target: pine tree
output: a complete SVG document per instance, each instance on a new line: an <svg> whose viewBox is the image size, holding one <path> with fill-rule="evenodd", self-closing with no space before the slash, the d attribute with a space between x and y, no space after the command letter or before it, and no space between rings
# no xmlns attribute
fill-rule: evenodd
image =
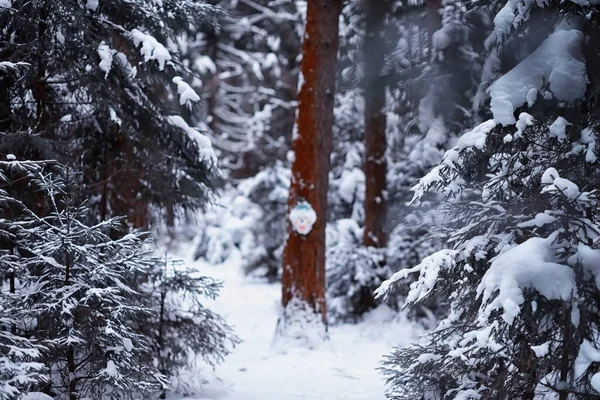
<svg viewBox="0 0 600 400"><path fill-rule="evenodd" d="M27 178L31 179L40 168L41 164L31 163L23 163L16 161L0 161L0 168L0 399L5 400L17 399L31 388L44 380L43 364L37 362L42 348L33 339L21 335L26 321L18 280L26 273L27 265L20 259L16 245L25 227L18 222L26 215L26 209L20 201L14 197L11 190L18 181Z"/></svg>
<svg viewBox="0 0 600 400"><path fill-rule="evenodd" d="M221 362L239 340L221 316L206 308L202 303L202 299L213 299L217 297L222 284L211 278L199 275L198 271L183 267L180 262L166 258L153 264L152 268L140 276L141 307L154 311L151 315L135 321L135 330L147 340L151 351L152 364L164 375L170 378L177 378L180 372L191 365L190 357L198 355L211 366ZM165 398L164 391L160 398Z"/></svg>
<svg viewBox="0 0 600 400"><path fill-rule="evenodd" d="M392 271L412 267L428 255L442 248L448 233L443 223L443 214L438 210L442 197L431 192L417 204L409 204L412 196L410 189L419 178L442 160L445 150L466 130L480 121L486 110L481 107L473 107L474 98L481 87L479 78L482 73L484 46L492 28L488 16L484 13L467 12L463 3L448 0L443 2L429 1L407 5L397 4L395 25L399 38L395 48L386 60L390 75L388 117L389 197L391 224L390 241L387 262ZM433 296L418 308L427 314L431 311L442 319L446 311L443 299ZM410 284L410 280L395 291L395 299L389 298L394 303L406 296Z"/></svg>
<svg viewBox="0 0 600 400"><path fill-rule="evenodd" d="M413 308L434 295L448 298L451 313L417 345L397 350L385 360L382 369L390 385L389 397L396 399L432 398L557 399L562 400L596 398L600 393L597 362L600 358L597 311L599 306L598 264L600 260L597 188L598 176L596 149L598 87L600 80L591 66L599 61L597 6L554 3L527 3L522 7L509 1L493 19L498 46L516 46L516 37L527 38L528 26L540 18L553 22L542 27L544 40L520 40L524 56L489 87L492 118L461 136L454 147L445 153L443 160L414 187L416 201L432 190L448 196L443 208L450 233L448 247L427 257L417 266L397 273L378 290L379 295L388 293L396 282L413 273L420 274L407 297L407 305Z"/></svg>
<svg viewBox="0 0 600 400"><path fill-rule="evenodd" d="M151 205L173 210L177 205L198 206L203 204L214 155L209 140L198 131L189 127L180 114L199 101L199 97L184 79L191 80L192 73L181 61L175 44L182 35L198 30L215 19L217 9L204 3L189 0L81 1L46 0L40 1L11 0L0 5L1 36L0 57L8 62L27 64L27 74L1 89L2 131L0 151L13 153L20 159L40 159L55 158L82 172L85 186L81 197L95 199L89 204L97 221L116 215L127 215L130 223L139 227L148 227Z"/></svg>
<svg viewBox="0 0 600 400"><path fill-rule="evenodd" d="M20 384L34 388L40 386L32 384L41 377L33 372L43 364L46 372L41 390L58 398L76 399L90 397L132 398L145 392L152 393L168 385L167 379L145 360L148 349L146 339L131 328L131 321L151 316L152 310L137 305L132 299L140 296L129 285L132 275L144 273L155 262L142 253L140 236L131 234L117 240L110 239L108 232L122 222L112 219L90 227L86 225L88 209L72 206L68 175L66 183L59 178L66 171L56 163L49 169L38 163L13 161L4 165L3 178L16 166L23 165L14 183L7 183L9 205L3 209L7 217L3 221L9 235L3 238L3 246L9 246L11 263L9 295L2 293L2 306L14 304L12 311L7 317L19 317L9 328L15 340L9 356L28 357L37 363L23 364L26 371L31 368L30 376L22 373ZM24 195L20 190L24 181L30 190L42 192L44 200L31 202L46 209L41 215L25 204L32 200L15 198L13 194ZM32 336L37 340L36 346L18 353L17 343L29 343Z"/></svg>

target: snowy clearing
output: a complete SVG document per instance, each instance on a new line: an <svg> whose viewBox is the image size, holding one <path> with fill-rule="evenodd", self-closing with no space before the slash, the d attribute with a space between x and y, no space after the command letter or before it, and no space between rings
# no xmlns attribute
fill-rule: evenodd
<svg viewBox="0 0 600 400"><path fill-rule="evenodd" d="M421 327L385 306L381 306L367 314L363 322L355 325L343 325L331 327L329 331L330 339L315 350L292 348L285 353L275 351L271 346L281 300L281 285L253 281L243 276L240 254L236 250L223 264L216 266L208 265L201 261L193 262L191 256L185 258L188 265L197 268L204 274L224 281L224 286L219 297L208 306L225 317L243 341L214 371L209 367L200 367L186 379L190 385L196 387L198 394L187 399L196 400L221 399L244 400L284 400L307 399L332 400L384 400L385 387L383 377L376 371L383 355L390 353L393 347L406 345L417 337L422 331Z"/></svg>

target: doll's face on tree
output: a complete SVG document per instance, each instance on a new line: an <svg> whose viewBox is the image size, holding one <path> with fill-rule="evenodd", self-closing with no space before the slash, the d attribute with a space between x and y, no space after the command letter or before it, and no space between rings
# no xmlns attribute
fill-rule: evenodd
<svg viewBox="0 0 600 400"><path fill-rule="evenodd" d="M302 235L307 235L311 231L313 226L317 219L316 213L310 204L306 202L301 202L296 205L292 210L289 217L291 223L294 230L298 233Z"/></svg>

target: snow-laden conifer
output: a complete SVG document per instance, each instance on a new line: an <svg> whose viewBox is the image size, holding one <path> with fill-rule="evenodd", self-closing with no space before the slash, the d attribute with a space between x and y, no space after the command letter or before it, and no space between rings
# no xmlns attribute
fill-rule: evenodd
<svg viewBox="0 0 600 400"><path fill-rule="evenodd" d="M27 206L14 196L15 185L21 189L29 187L18 182L28 182L35 178L36 173L42 168L41 164L15 161L13 156L9 155L10 162L0 161L0 399L5 400L19 399L21 395L44 380L44 366L39 361L41 347L38 342L23 334L27 327L27 318L24 307L22 290L20 282L27 279L27 265L19 254L19 244L27 236L29 215ZM30 189L35 190L36 186L31 184Z"/></svg>
<svg viewBox="0 0 600 400"><path fill-rule="evenodd" d="M596 153L597 110L588 107L597 101L598 78L589 65L598 58L596 23L580 17L583 13L593 20L596 13L595 6L551 6L553 11L570 14L568 18L557 18L555 25L547 27L543 40L513 68L490 85L492 118L462 135L437 166L413 187L416 202L431 191L445 195L444 221L451 230L447 248L425 257L417 266L396 273L377 290L378 295L389 293L395 283L416 272L419 276L411 285L406 304L411 308L434 296L446 297L451 312L434 330L415 345L397 350L385 360L382 369L388 379L390 399L430 398L459 399L485 398L506 399L574 399L593 398L599 395L597 362L600 358L598 334L598 263L600 259L597 184L599 180ZM539 3L527 2L523 8L509 1L494 21L500 47L506 44L506 37L523 30L530 15L541 12Z"/></svg>
<svg viewBox="0 0 600 400"><path fill-rule="evenodd" d="M148 343L152 364L163 374L179 384L174 389L186 394L193 389L185 386L190 384L177 379L183 371L193 366L197 357L212 366L221 362L239 340L221 316L208 309L202 302L214 300L223 284L209 277L203 276L198 271L188 268L180 261L171 259L165 256L163 260L157 259L150 269L139 277L139 289L142 295L139 299L141 306L152 310L152 314L135 320L134 324L136 332L144 337Z"/></svg>
<svg viewBox="0 0 600 400"><path fill-rule="evenodd" d="M52 0L38 1L14 0L0 5L0 47L3 77L0 89L0 151L13 153L21 159L38 159L54 158L83 173L83 189L79 200L91 198L89 206L97 221L119 215L127 215L130 225L145 228L149 226L150 208L158 206L171 212L182 204L191 207L203 205L207 195L207 183L216 159L209 139L198 130L189 126L188 108L198 105L200 99L188 83L198 78L182 61L176 43L217 22L218 9L204 2L188 0L115 0L75 1ZM18 69L24 71L16 80L8 76Z"/></svg>

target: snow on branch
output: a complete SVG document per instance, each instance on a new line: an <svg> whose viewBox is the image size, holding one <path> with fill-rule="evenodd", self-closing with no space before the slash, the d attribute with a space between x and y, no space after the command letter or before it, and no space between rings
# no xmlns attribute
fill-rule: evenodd
<svg viewBox="0 0 600 400"><path fill-rule="evenodd" d="M584 37L581 31L575 30L560 30L553 33L532 53L514 68L496 81L491 88L491 109L496 122L503 125L510 125L516 122L514 115L515 110L526 104L533 105L532 90L535 89L539 93L546 83L549 85L548 89L558 100L571 103L584 97L588 80L581 46Z"/></svg>
<svg viewBox="0 0 600 400"><path fill-rule="evenodd" d="M565 301L576 294L575 275L573 269L566 265L558 263L555 256L558 245L554 243L559 233L555 232L547 238L534 237L501 254L494 260L484 276L477 290L478 296L482 296L482 305L479 316L480 321L485 323L493 311L503 309L502 319L510 326L520 312L520 306L526 301L522 290L531 288L549 300L559 299Z"/></svg>
<svg viewBox="0 0 600 400"><path fill-rule="evenodd" d="M7 73L14 73L19 71L22 69L27 68L31 66L29 63L23 62L19 62L15 63L7 61L4 61L0 62L0 72ZM1 3L2 0L0 0Z"/></svg>
<svg viewBox="0 0 600 400"><path fill-rule="evenodd" d="M141 55L144 56L144 61L147 62L151 60L155 60L158 62L160 71L164 70L165 63L171 61L171 56L168 50L152 36L137 29L134 29L129 33L136 47L140 45L142 46L140 50Z"/></svg>
<svg viewBox="0 0 600 400"><path fill-rule="evenodd" d="M177 85L177 89L179 96L179 101L180 105L185 105L191 109L192 103L200 101L200 97L192 87L180 77L176 76L171 80Z"/></svg>
<svg viewBox="0 0 600 400"><path fill-rule="evenodd" d="M112 67L113 60L113 56L117 53L116 50L112 49L103 41L98 47L97 52L101 60L99 64L99 68L105 73L105 79L107 78L110 71Z"/></svg>
<svg viewBox="0 0 600 400"><path fill-rule="evenodd" d="M444 176L461 164L461 153L468 149L475 148L482 151L485 147L488 134L497 126L495 120L488 120L479 125L459 138L455 146L446 152L442 163L434 168L427 174L414 186L411 189L414 193L412 202L416 202L435 185L445 186L451 191L455 190L460 184L459 180L449 182L445 182Z"/></svg>
<svg viewBox="0 0 600 400"><path fill-rule="evenodd" d="M390 294L393 288L399 281L404 279L412 273L419 272L419 278L410 285L410 290L406 300L407 304L415 303L427 297L433 289L438 279L441 268L448 268L454 265L454 256L458 253L454 250L444 249L433 254L423 259L421 263L415 267L401 270L393 274L391 278L383 282L375 292L375 299L385 297Z"/></svg>
<svg viewBox="0 0 600 400"><path fill-rule="evenodd" d="M192 140L196 143L198 150L202 159L209 162L213 165L217 165L217 157L212 146L211 140L205 135L201 133L196 129L191 127L181 116L172 115L167 117L168 123L175 127L179 128L185 132L189 137Z"/></svg>

